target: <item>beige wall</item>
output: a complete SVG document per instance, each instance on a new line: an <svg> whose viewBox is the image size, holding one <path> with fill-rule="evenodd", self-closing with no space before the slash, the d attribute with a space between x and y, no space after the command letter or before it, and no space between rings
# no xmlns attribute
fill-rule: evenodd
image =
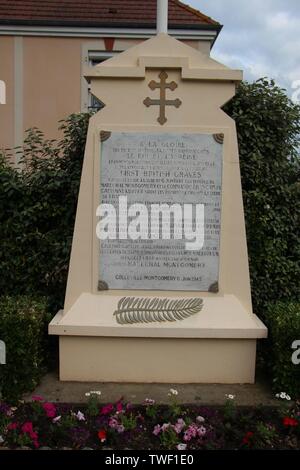
<svg viewBox="0 0 300 470"><path fill-rule="evenodd" d="M14 139L14 63L14 38L2 36L0 39L0 79L6 83L6 105L0 105L0 149L10 147Z"/></svg>
<svg viewBox="0 0 300 470"><path fill-rule="evenodd" d="M25 130L32 127L37 127L44 132L47 138L59 138L61 134L58 130L59 122L70 114L87 110L87 84L83 76L83 66L88 65L86 61L88 50L93 50L106 52L104 39L49 37L25 37L1 36L0 41L0 79L5 81L7 85L7 104L0 107L0 148L12 148L22 144ZM139 43L142 39L124 39L115 39L114 48L115 52L123 51ZM184 41L189 45L208 54L210 43L206 41ZM16 164L19 158L15 156Z"/></svg>
<svg viewBox="0 0 300 470"><path fill-rule="evenodd" d="M58 121L73 113L80 112L80 89L81 67L81 43L80 39L64 38L43 38L25 37L23 49L24 59L24 130L33 127L37 127L46 132L48 137L55 138L57 135Z"/></svg>

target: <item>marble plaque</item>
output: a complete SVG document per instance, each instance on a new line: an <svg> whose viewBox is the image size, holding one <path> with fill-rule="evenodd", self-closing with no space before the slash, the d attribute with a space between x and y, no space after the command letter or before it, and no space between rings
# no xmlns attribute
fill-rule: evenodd
<svg viewBox="0 0 300 470"><path fill-rule="evenodd" d="M119 239L117 230L117 239L100 240L99 279L107 284L109 289L179 290L186 291L207 291L218 282L222 176L222 142L211 134L187 134L123 132L112 132L110 136L101 143L100 170L100 202L113 204L118 215L119 197L126 196L128 205L139 203L146 205L150 212L151 204L181 204L204 205L204 243L201 249L191 251L186 249L186 238L174 239L151 239L150 216L149 217L149 239ZM174 231L174 222L171 226L171 236Z"/></svg>

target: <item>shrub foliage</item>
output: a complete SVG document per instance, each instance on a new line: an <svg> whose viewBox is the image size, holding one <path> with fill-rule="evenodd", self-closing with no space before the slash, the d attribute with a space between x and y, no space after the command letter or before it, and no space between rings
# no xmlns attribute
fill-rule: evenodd
<svg viewBox="0 0 300 470"><path fill-rule="evenodd" d="M0 327L0 339L6 343L6 365L1 365L0 384L0 391L3 397L11 400L15 400L21 396L25 392L33 390L37 385L45 369L46 359L47 355L46 348L45 335L49 318L47 314L47 303L45 299L34 299L30 297L22 296L2 296L0 299L0 310L1 314Z"/></svg>
<svg viewBox="0 0 300 470"><path fill-rule="evenodd" d="M273 81L262 79L251 84L243 83L239 86L236 96L224 110L236 121L238 137L248 246L253 303L256 312L264 316L265 308L269 302L273 303L279 300L297 299L299 290L300 266L299 262L300 246L299 228L300 224L300 185L299 180L300 108L287 97L284 91L276 86Z"/></svg>
<svg viewBox="0 0 300 470"><path fill-rule="evenodd" d="M300 394L300 364L298 364L300 357L300 302L278 302L277 304L269 305L266 316L268 320L269 331L268 352L269 359L268 363L271 368L271 374L274 390L277 392L286 391L294 398L299 398ZM293 344L297 339L299 344ZM295 355L294 359L292 362L292 355Z"/></svg>
<svg viewBox="0 0 300 470"><path fill-rule="evenodd" d="M64 295L70 252L81 171L89 114L70 115L62 125L64 136L60 142L45 140L43 134L36 129L29 130L25 142L21 162L21 169L12 168L3 158L0 162L0 270L2 274L0 278L0 293L10 295L23 294L46 295L52 300L54 309L63 304Z"/></svg>

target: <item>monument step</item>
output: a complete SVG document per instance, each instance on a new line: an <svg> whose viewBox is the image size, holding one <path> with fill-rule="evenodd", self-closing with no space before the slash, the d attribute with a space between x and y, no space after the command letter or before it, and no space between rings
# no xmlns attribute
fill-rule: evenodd
<svg viewBox="0 0 300 470"><path fill-rule="evenodd" d="M249 313L234 295L222 295L190 293L190 299L201 298L203 301L203 307L199 312L183 320L144 323L124 324L118 324L115 314L119 302L124 296L124 292L117 294L118 291L106 291L97 295L84 292L65 315L61 309L49 324L49 333L54 335L71 336L124 337L171 338L198 338L255 339L267 337L267 329L257 316ZM138 295L128 297L144 298L167 297L161 292L145 292L140 291ZM181 299L180 292L174 292L173 296L168 293L167 299ZM189 298L189 294L185 291L184 299Z"/></svg>

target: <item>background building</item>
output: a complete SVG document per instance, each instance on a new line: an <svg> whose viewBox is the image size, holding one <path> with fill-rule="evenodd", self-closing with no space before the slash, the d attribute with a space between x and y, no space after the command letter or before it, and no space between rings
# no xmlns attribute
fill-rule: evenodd
<svg viewBox="0 0 300 470"><path fill-rule="evenodd" d="M156 31L156 0L30 0L0 0L0 79L5 81L7 90L6 104L0 106L0 148L9 148L22 145L25 130L31 127L39 127L49 139L59 137L58 121L75 112L84 112L102 105L90 94L88 83L83 76L83 66L96 64L154 35ZM169 34L208 55L221 28L220 24L198 11L176 0L169 0Z"/></svg>

